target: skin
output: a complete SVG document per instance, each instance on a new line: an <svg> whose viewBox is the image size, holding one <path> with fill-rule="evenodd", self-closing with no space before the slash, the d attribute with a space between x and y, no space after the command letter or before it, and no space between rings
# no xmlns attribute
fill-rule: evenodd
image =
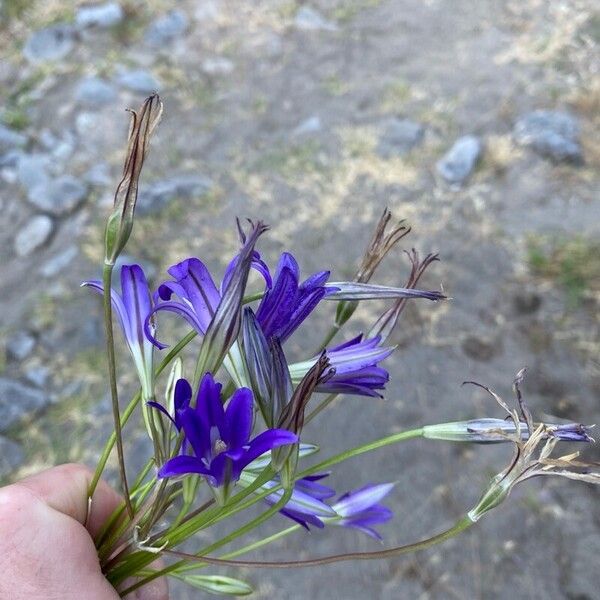
<svg viewBox="0 0 600 600"><path fill-rule="evenodd" d="M104 577L101 571L92 537L119 503L119 495L103 482L99 485L93 498L91 514L86 529L87 490L92 474L85 466L73 464L67 464L47 470L0 489L0 598L14 600L117 600L121 597ZM158 581L126 597L132 600L169 600L166 582Z"/></svg>

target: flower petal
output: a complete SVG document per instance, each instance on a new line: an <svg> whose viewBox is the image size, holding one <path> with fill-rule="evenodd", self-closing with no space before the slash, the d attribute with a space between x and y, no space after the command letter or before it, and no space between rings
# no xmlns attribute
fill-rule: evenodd
<svg viewBox="0 0 600 600"><path fill-rule="evenodd" d="M224 440L231 449L239 448L248 443L252 427L253 415L253 396L251 391L247 388L240 388L235 391L230 400L225 413L225 417L228 423L229 434L228 439Z"/></svg>
<svg viewBox="0 0 600 600"><path fill-rule="evenodd" d="M190 456L178 456L169 460L162 466L158 472L158 478L173 477L189 474L200 474L205 475L209 473L208 469L206 468L198 458Z"/></svg>
<svg viewBox="0 0 600 600"><path fill-rule="evenodd" d="M395 484L393 483L383 483L385 484L368 485L360 489L345 494L335 503L333 507L338 514L343 517L349 517L363 511L368 509L383 499L391 490Z"/></svg>

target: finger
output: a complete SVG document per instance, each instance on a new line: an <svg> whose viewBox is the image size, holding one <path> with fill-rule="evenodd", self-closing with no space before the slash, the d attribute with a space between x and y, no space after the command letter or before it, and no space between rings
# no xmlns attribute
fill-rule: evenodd
<svg viewBox="0 0 600 600"><path fill-rule="evenodd" d="M88 509L88 488L93 476L92 472L85 466L77 464L65 464L47 470L24 479L15 484L26 488L39 499L50 507L76 520L85 526ZM87 527L91 535L95 535L106 520L120 503L120 496L105 483L100 481L95 491L91 505L90 514L87 520Z"/></svg>

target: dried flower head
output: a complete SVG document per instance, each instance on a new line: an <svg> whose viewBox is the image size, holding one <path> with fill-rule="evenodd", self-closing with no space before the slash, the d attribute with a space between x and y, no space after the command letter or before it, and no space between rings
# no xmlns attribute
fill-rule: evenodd
<svg viewBox="0 0 600 600"><path fill-rule="evenodd" d="M504 433L514 444L515 450L512 460L504 470L494 477L478 503L467 515L474 522L478 521L483 515L503 502L517 484L533 477L553 475L600 485L600 472L590 470L594 467L600 467L599 463L590 463L578 460L580 452L576 452L553 458L552 454L560 439L555 430L542 423L534 427L533 418L522 396L520 388L525 372L524 368L517 374L513 385L517 400L518 408L511 408L503 399L490 389L474 382L470 382L486 390L508 414L514 425L514 433ZM522 419L531 433L528 437L522 435Z"/></svg>

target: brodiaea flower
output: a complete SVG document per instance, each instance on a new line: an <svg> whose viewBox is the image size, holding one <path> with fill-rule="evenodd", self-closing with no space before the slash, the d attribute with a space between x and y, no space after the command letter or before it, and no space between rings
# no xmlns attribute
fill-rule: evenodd
<svg viewBox="0 0 600 600"><path fill-rule="evenodd" d="M335 369L335 374L326 381L317 386L316 391L330 393L345 393L359 395L381 397L377 390L383 390L389 379L389 373L377 364L386 358L394 351L394 347L381 347L379 337L363 340L362 334L347 342L326 351L331 366ZM298 381L316 360L316 359L290 365L290 371L293 381Z"/></svg>
<svg viewBox="0 0 600 600"><path fill-rule="evenodd" d="M267 289L257 309L256 316L266 338L277 336L282 344L310 314L325 296L336 292L337 288L326 288L325 284L329 276L329 271L322 271L314 274L301 283L299 266L294 257L288 253L283 253L278 263L273 285L271 289Z"/></svg>
<svg viewBox="0 0 600 600"><path fill-rule="evenodd" d="M146 322L147 331L153 336L155 332L155 325L153 320L148 318L152 311L152 301L146 277L141 267L136 264L122 266L120 274L122 295L118 294L115 290L111 290L111 300L113 308L117 314L128 347L133 357L136 368L142 387L144 398L150 398L153 394L153 346L144 333L144 326ZM83 282L81 286L87 286L100 293L104 293L102 281L93 280Z"/></svg>
<svg viewBox="0 0 600 600"><path fill-rule="evenodd" d="M216 383L211 373L206 373L200 384L195 407L187 407L179 412L179 420L187 441L191 447L194 455L181 455L167 461L159 471L160 478L179 476L194 473L204 476L212 487L226 486L237 481L243 469L260 455L278 446L297 443L298 439L296 435L286 430L270 429L250 440L253 417L253 401L252 392L246 388L235 390L225 410L221 398L221 384Z"/></svg>
<svg viewBox="0 0 600 600"><path fill-rule="evenodd" d="M229 282L238 260L237 255L229 264L225 272L220 288L215 283L206 265L200 259L192 257L171 266L167 271L174 279L165 281L159 286L155 296L156 304L155 312L164 311L175 313L185 318L195 330L202 334L206 332L214 316L222 296ZM253 251L251 266L264 276L267 289L271 286L271 278L267 267L262 261L258 252ZM160 342L148 331L149 337L157 347L162 348L167 346ZM180 300L170 300L173 294L177 295Z"/></svg>
<svg viewBox="0 0 600 600"><path fill-rule="evenodd" d="M385 484L370 485L344 494L332 507L340 517L331 521L332 524L356 529L378 540L382 540L381 536L372 526L388 522L393 516L392 510L378 503L393 489L394 483L383 483Z"/></svg>

